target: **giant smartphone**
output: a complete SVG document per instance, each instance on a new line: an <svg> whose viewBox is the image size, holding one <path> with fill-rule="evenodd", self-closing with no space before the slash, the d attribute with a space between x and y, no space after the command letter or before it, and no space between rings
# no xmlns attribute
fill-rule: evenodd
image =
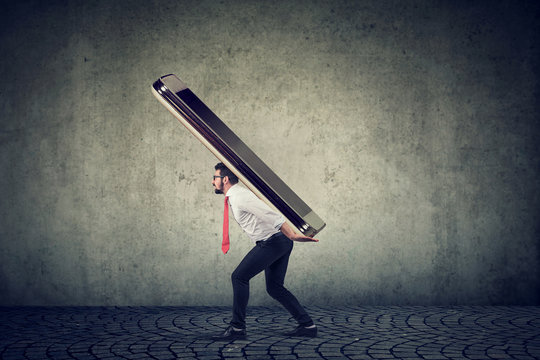
<svg viewBox="0 0 540 360"><path fill-rule="evenodd" d="M253 192L262 200L272 207L280 212L304 235L312 237L325 227L323 220L303 201L242 141L175 75L171 74L162 77L155 81L152 87L152 91L155 97L196 137L222 162Z"/></svg>

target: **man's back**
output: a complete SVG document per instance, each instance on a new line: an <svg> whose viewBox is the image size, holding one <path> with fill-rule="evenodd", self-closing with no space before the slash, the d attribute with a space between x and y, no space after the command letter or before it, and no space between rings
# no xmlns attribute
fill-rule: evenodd
<svg viewBox="0 0 540 360"><path fill-rule="evenodd" d="M234 184L226 193L230 206L236 221L253 242L262 241L279 232L281 227L285 221L284 216L272 210L268 205L258 198L248 189L238 184Z"/></svg>

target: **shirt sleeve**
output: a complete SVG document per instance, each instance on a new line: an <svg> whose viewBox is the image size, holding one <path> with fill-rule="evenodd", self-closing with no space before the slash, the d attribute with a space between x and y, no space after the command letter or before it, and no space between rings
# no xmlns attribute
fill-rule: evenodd
<svg viewBox="0 0 540 360"><path fill-rule="evenodd" d="M268 205L251 193L244 200L240 205L239 208L244 211L252 213L255 216L260 220L272 226L278 231L286 220L283 215L271 209Z"/></svg>

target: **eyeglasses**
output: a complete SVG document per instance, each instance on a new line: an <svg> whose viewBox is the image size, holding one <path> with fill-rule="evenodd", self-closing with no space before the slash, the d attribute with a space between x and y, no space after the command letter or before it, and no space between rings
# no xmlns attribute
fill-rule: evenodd
<svg viewBox="0 0 540 360"><path fill-rule="evenodd" d="M226 176L218 176L214 175L213 178L214 181L216 178L223 178Z"/></svg>

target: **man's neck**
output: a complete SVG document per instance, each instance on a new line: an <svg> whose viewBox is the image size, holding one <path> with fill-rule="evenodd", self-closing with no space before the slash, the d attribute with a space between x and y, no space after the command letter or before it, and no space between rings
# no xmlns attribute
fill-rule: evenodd
<svg viewBox="0 0 540 360"><path fill-rule="evenodd" d="M226 187L225 186L223 192L225 196L227 196L227 192L233 187L237 184L234 184Z"/></svg>

